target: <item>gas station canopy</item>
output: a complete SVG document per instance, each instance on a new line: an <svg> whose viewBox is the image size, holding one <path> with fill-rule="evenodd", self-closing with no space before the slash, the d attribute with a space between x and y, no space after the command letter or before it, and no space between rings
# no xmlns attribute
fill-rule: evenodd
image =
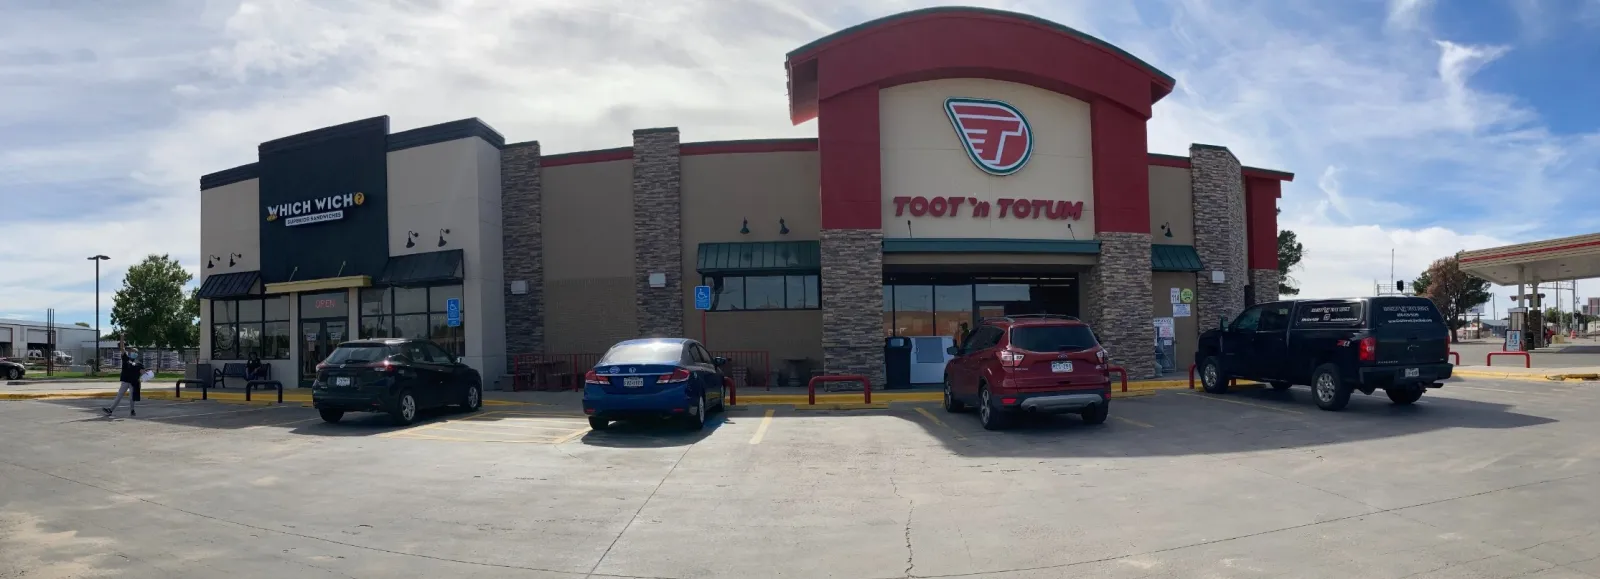
<svg viewBox="0 0 1600 579"><path fill-rule="evenodd" d="M1462 271L1501 285L1572 280L1590 278L1600 278L1600 233L1591 234L1471 251L1459 252L1458 257Z"/></svg>

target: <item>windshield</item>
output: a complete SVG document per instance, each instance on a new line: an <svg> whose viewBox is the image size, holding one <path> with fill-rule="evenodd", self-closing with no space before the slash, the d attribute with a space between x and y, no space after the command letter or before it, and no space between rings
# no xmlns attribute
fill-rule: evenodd
<svg viewBox="0 0 1600 579"><path fill-rule="evenodd" d="M1097 342L1090 328L1080 325L1069 326L1034 326L1014 328L1011 331L1011 345L1024 350L1040 352L1075 351L1090 349L1096 346Z"/></svg>
<svg viewBox="0 0 1600 579"><path fill-rule="evenodd" d="M328 364L340 364L369 363L379 361L397 352L388 346L377 344L361 344L355 345L341 346L334 350L324 362Z"/></svg>
<svg viewBox="0 0 1600 579"><path fill-rule="evenodd" d="M597 364L598 366L624 364L675 364L680 360L683 349L683 344L678 342L656 341L647 342L631 342L619 344L611 348Z"/></svg>

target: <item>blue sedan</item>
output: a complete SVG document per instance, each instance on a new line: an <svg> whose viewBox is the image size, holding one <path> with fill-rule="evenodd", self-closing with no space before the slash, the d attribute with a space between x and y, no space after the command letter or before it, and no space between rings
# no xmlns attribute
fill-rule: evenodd
<svg viewBox="0 0 1600 579"><path fill-rule="evenodd" d="M667 417L682 420L690 429L699 430L705 426L707 412L724 409L724 383L721 368L728 360L711 356L704 346L694 340L678 338L629 339L612 346L585 376L583 407L593 430L604 430L613 420L643 417Z"/></svg>

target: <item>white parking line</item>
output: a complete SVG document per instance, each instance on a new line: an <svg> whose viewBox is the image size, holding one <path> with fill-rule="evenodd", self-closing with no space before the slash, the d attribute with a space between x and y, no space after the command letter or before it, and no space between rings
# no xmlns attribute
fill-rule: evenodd
<svg viewBox="0 0 1600 579"><path fill-rule="evenodd" d="M265 410L269 410L283 407L269 406L264 406L245 409L202 413L188 414L172 416L151 417L143 420L167 420L171 419L233 414Z"/></svg>

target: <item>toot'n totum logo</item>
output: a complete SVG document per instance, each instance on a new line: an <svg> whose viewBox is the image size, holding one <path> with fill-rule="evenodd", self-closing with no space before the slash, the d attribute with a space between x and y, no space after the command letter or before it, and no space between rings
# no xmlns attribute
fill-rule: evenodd
<svg viewBox="0 0 1600 579"><path fill-rule="evenodd" d="M985 172L999 176L1009 175L1020 170L1028 162L1033 144L1030 126L1019 110L1009 104L995 100L953 97L945 100L945 109L951 123L972 161Z"/></svg>

